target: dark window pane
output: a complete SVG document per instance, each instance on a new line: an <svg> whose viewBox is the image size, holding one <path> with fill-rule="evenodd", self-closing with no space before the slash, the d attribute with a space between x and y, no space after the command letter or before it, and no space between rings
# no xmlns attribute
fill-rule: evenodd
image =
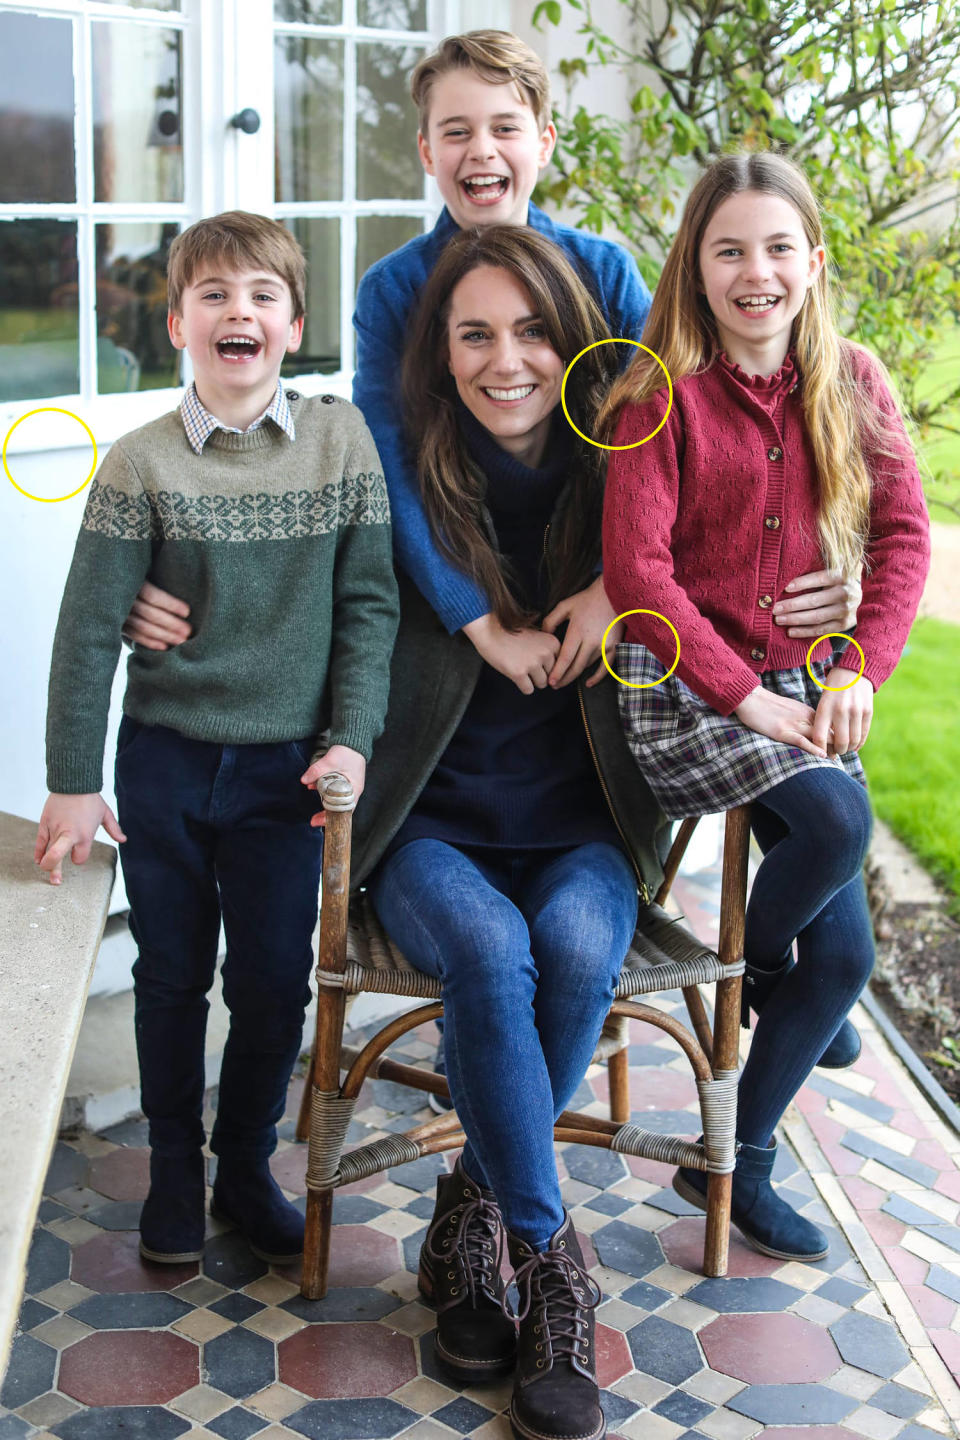
<svg viewBox="0 0 960 1440"><path fill-rule="evenodd" d="M377 260L397 249L415 236L423 232L423 222L416 217L396 216L361 216L357 221L356 280L358 284L367 269Z"/></svg>
<svg viewBox="0 0 960 1440"><path fill-rule="evenodd" d="M281 35L276 37L275 62L276 157L276 197L278 201L338 200L342 198L343 42L338 40L317 40Z"/></svg>
<svg viewBox="0 0 960 1440"><path fill-rule="evenodd" d="M423 173L417 151L418 118L409 93L409 74L423 54L422 48L360 43L357 48L357 195L358 199L421 198L424 190Z"/></svg>
<svg viewBox="0 0 960 1440"><path fill-rule="evenodd" d="M181 201L183 197L183 164L181 130L181 32L120 22L103 22L92 25L95 200L123 202Z"/></svg>
<svg viewBox="0 0 960 1440"><path fill-rule="evenodd" d="M166 263L168 248L177 232L177 225L146 221L139 223L103 224L96 226L96 275L98 356L98 391L104 393L170 387L178 385L180 353L171 346L167 332Z"/></svg>
<svg viewBox="0 0 960 1440"><path fill-rule="evenodd" d="M427 28L426 9L426 0L359 0L358 9L358 21L361 26L406 30L423 30Z"/></svg>
<svg viewBox="0 0 960 1440"><path fill-rule="evenodd" d="M274 0L274 16L277 21L290 23L339 24L341 20L341 0Z"/></svg>
<svg viewBox="0 0 960 1440"><path fill-rule="evenodd" d="M78 299L77 284L77 224L41 218L0 224L0 402L78 393L79 387Z"/></svg>
<svg viewBox="0 0 960 1440"><path fill-rule="evenodd" d="M75 202L76 196L74 153L74 94L71 21L6 12L0 16L0 202Z"/></svg>
<svg viewBox="0 0 960 1440"><path fill-rule="evenodd" d="M313 372L332 373L341 369L340 331L340 222L336 218L297 218L284 221L304 249L308 263L306 298L306 321L300 350L287 358L281 373L287 376Z"/></svg>

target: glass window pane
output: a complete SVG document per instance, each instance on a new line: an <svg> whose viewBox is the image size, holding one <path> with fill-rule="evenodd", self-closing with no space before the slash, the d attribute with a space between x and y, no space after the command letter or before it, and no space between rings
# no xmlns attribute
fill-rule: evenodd
<svg viewBox="0 0 960 1440"><path fill-rule="evenodd" d="M74 152L74 95L71 21L4 12L0 17L0 193L0 202L73 202L76 198Z"/></svg>
<svg viewBox="0 0 960 1440"><path fill-rule="evenodd" d="M118 22L103 22L92 25L95 199L99 201L126 202L180 201L183 197L183 163L180 124L181 102L181 32Z"/></svg>
<svg viewBox="0 0 960 1440"><path fill-rule="evenodd" d="M418 116L409 94L409 74L423 54L422 48L373 44L357 45L357 195L358 199L421 198L424 192L424 177L417 150Z"/></svg>
<svg viewBox="0 0 960 1440"><path fill-rule="evenodd" d="M423 30L427 29L426 0L359 0L358 9L358 22L362 26L403 30Z"/></svg>
<svg viewBox="0 0 960 1440"><path fill-rule="evenodd" d="M23 400L58 395L70 395L79 392L78 292L77 287L77 224L41 218L0 224L0 401Z"/></svg>
<svg viewBox="0 0 960 1440"><path fill-rule="evenodd" d="M101 224L96 227L96 269L98 388L100 394L178 386L180 352L173 349L167 333L166 266L168 248L177 232L176 224L142 223Z"/></svg>
<svg viewBox="0 0 960 1440"><path fill-rule="evenodd" d="M399 216L360 216L357 220L356 280L358 284L366 270L377 260L397 249L415 236L423 232L423 221L416 217Z"/></svg>
<svg viewBox="0 0 960 1440"><path fill-rule="evenodd" d="M275 60L276 164L275 192L277 201L337 200L342 199L343 42L280 35L276 37Z"/></svg>
<svg viewBox="0 0 960 1440"><path fill-rule="evenodd" d="M277 21L291 23L339 24L341 20L341 0L274 0L274 16Z"/></svg>
<svg viewBox="0 0 960 1440"><path fill-rule="evenodd" d="M306 319L301 347L296 354L289 356L282 369L284 377L313 372L332 373L341 369L340 329L340 221L335 218L297 218L284 221L304 249L308 263L306 295Z"/></svg>
<svg viewBox="0 0 960 1440"><path fill-rule="evenodd" d="M147 8L155 10L171 12L178 12L182 9L181 0L101 0L101 3L108 4L123 5L127 8L134 9L140 9Z"/></svg>

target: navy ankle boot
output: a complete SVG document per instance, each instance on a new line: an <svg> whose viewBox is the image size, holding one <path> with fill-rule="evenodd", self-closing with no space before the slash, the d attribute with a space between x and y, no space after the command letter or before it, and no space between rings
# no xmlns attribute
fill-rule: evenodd
<svg viewBox="0 0 960 1440"><path fill-rule="evenodd" d="M185 1155L169 1156L150 1151L150 1190L141 1210L139 1250L143 1258L157 1263L181 1264L202 1259L205 1234L205 1174L203 1152L199 1148Z"/></svg>
<svg viewBox="0 0 960 1440"><path fill-rule="evenodd" d="M281 1265L293 1264L302 1258L305 1222L298 1210L285 1198L270 1171L267 1158L259 1159L244 1155L219 1157L211 1205L212 1214L231 1223L243 1233L254 1253L271 1264Z"/></svg>
<svg viewBox="0 0 960 1440"><path fill-rule="evenodd" d="M771 1178L777 1152L777 1142L773 1139L766 1148L743 1144L739 1146L732 1187L731 1219L746 1240L762 1253L779 1259L812 1262L825 1258L829 1249L828 1237L817 1226L797 1213L773 1188ZM706 1210L707 1172L682 1167L674 1175L672 1185L676 1193L701 1210Z"/></svg>
<svg viewBox="0 0 960 1440"><path fill-rule="evenodd" d="M750 1009L758 1014L780 983L797 963L791 958L775 971L763 970L747 965L743 976L741 1010L741 1023L744 1028L750 1029ZM816 1062L817 1067L835 1069L845 1068L855 1063L861 1052L862 1045L860 1035L849 1019L845 1019L834 1037Z"/></svg>

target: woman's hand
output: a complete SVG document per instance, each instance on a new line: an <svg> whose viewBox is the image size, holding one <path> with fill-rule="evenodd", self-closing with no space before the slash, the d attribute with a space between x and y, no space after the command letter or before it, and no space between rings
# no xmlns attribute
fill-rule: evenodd
<svg viewBox="0 0 960 1440"><path fill-rule="evenodd" d="M188 604L146 580L134 601L121 633L127 640L152 650L163 651L180 644L191 636L194 631L185 619L191 612Z"/></svg>
<svg viewBox="0 0 960 1440"><path fill-rule="evenodd" d="M601 575L589 587L560 602L543 620L543 630L551 634L566 620L567 630L549 677L550 687L567 685L578 678L586 668L600 657L602 638L607 627L617 616L605 592ZM612 630L607 642L608 652L615 648L625 629L622 623ZM592 687L604 677L606 671L602 659L586 684Z"/></svg>
<svg viewBox="0 0 960 1440"><path fill-rule="evenodd" d="M816 743L827 747L830 753L840 755L859 750L866 740L872 719L874 690L870 681L865 678L855 679L857 672L839 667L829 671L824 684L836 688L824 691L818 703L812 737Z"/></svg>
<svg viewBox="0 0 960 1440"><path fill-rule="evenodd" d="M307 786L315 787L319 778L332 772L337 772L345 776L351 784L357 801L364 790L366 761L360 753L343 745L334 745L321 757L312 763L301 777L301 783ZM322 809L312 817L310 822L312 827L324 827L326 820L326 812Z"/></svg>
<svg viewBox="0 0 960 1440"><path fill-rule="evenodd" d="M561 647L556 637L542 630L524 629L517 632L507 631L491 612L464 625L462 630L486 663L512 681L525 694L532 694L535 688L540 689L547 687L548 678Z"/></svg>
<svg viewBox="0 0 960 1440"><path fill-rule="evenodd" d="M815 638L831 631L845 633L855 625L859 603L862 598L862 588L858 578L847 579L835 571L823 570L802 575L785 586L788 597L777 601L773 608L774 622L782 627L790 638Z"/></svg>
<svg viewBox="0 0 960 1440"><path fill-rule="evenodd" d="M815 713L812 708L798 701L782 696L758 686L736 707L734 714L749 728L770 738L822 757L827 757L826 744L813 740Z"/></svg>

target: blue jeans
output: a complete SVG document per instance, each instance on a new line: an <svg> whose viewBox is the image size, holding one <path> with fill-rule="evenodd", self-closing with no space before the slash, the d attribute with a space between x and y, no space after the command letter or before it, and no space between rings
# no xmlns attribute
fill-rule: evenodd
<svg viewBox="0 0 960 1440"><path fill-rule="evenodd" d="M589 1065L637 920L637 885L630 862L616 846L597 842L562 851L505 852L461 849L439 840L417 839L388 856L369 882L370 895L384 927L413 965L443 981L445 1062L452 1097L468 1141L462 1161L470 1177L495 1191L508 1229L541 1250L564 1221L552 1136L554 1119L567 1105Z"/></svg>
<svg viewBox="0 0 960 1440"><path fill-rule="evenodd" d="M209 990L214 979L221 918L227 945L221 980L231 1020L221 1068L217 1119L211 1141L215 1154L263 1159L276 1147L276 1122L283 1114L288 1081L300 1049L312 956L311 937L316 922L323 833L308 823L318 806L316 794L298 783L310 760L311 741L270 744L223 745L189 739L168 728L144 725L124 716L118 740L116 790L120 823L128 838L119 850L131 910L129 923L140 952L134 967L135 1019L143 1110L149 1121L151 1146L161 1154L184 1155L203 1144L204 1047Z"/></svg>

